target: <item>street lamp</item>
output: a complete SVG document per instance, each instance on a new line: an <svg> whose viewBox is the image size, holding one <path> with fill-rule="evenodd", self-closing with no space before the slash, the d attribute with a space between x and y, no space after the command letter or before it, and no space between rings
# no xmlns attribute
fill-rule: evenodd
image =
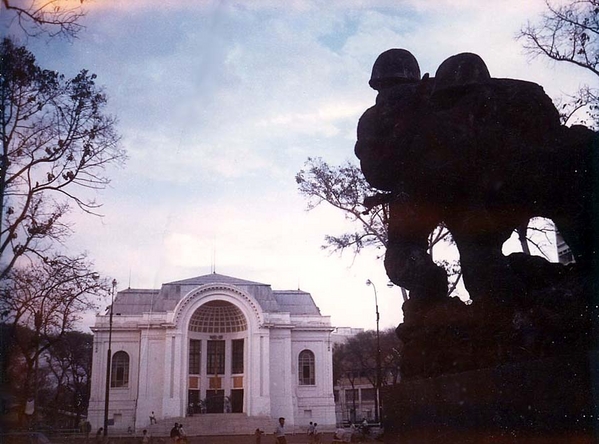
<svg viewBox="0 0 599 444"><path fill-rule="evenodd" d="M110 384L111 374L111 343L113 320L113 309L114 299L117 283L116 279L113 279L112 283L111 300L109 318L109 332L108 347L107 356L106 379L105 395L104 418L104 422L103 435L107 436L108 425L109 403Z"/></svg>
<svg viewBox="0 0 599 444"><path fill-rule="evenodd" d="M369 279L367 279L366 284L368 286L372 286L374 291L375 300L376 318L376 333L377 343L376 366L376 382L375 415L375 420L378 424L380 421L380 398L381 376L381 354L380 341L379 324L380 316L378 306L378 301L376 287L373 282Z"/></svg>

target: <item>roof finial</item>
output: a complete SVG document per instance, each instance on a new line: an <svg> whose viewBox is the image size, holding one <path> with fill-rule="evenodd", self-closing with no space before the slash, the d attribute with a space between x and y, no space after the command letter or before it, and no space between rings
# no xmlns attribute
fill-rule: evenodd
<svg viewBox="0 0 599 444"><path fill-rule="evenodd" d="M212 257L211 270L212 274L216 274L216 255L215 248L213 245Z"/></svg>

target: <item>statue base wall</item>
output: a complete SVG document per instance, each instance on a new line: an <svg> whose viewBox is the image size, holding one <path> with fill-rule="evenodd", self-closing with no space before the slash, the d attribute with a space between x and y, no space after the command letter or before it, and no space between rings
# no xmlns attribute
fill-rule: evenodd
<svg viewBox="0 0 599 444"><path fill-rule="evenodd" d="M599 351L590 352L508 364L496 367L409 381L388 388L383 392L385 443L481 443L485 442L502 443L596 443L599 436L598 406L599 392Z"/></svg>

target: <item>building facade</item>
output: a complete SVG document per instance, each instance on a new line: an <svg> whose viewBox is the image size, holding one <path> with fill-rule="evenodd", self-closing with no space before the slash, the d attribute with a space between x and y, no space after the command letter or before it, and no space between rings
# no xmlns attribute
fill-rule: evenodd
<svg viewBox="0 0 599 444"><path fill-rule="evenodd" d="M330 317L322 316L310 294L299 290L275 291L269 285L216 274L163 284L160 290L139 290L129 289L118 292L113 303L113 320L111 329L109 313L97 316L95 324L91 393L88 417L94 428L103 426L107 380L108 349L111 355L109 386L108 420L114 430L139 429L148 425L152 414L159 420L204 413L241 413L251 417L286 418L290 426L306 426L310 420L326 426L335 426L335 409L333 393L331 328Z"/></svg>

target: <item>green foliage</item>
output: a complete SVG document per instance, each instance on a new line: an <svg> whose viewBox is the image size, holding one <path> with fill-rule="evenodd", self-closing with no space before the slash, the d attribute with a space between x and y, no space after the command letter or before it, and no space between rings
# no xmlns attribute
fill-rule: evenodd
<svg viewBox="0 0 599 444"><path fill-rule="evenodd" d="M296 174L296 180L299 192L307 199L307 209L311 210L324 202L341 211L347 220L353 221L358 228L353 232L334 235L326 234L323 249L329 249L334 252L342 252L348 248L355 254L359 254L363 249L369 247L383 250L387 245L387 232L389 212L389 205L386 196L368 184L359 167L349 162L336 166L329 165L321 158L308 158L303 169ZM429 254L433 255L433 248L444 243L453 244L453 239L444 225L440 225L429 235ZM449 295L454 291L461 277L461 273L458 260L446 260L438 262L448 271L450 278Z"/></svg>
<svg viewBox="0 0 599 444"><path fill-rule="evenodd" d="M59 406L60 410L70 412L76 415L72 425L76 427L81 417L86 414L89 402L90 392L93 346L93 335L76 331L68 331L61 340L54 343L45 356L45 363L49 371L52 381L50 393L52 395L49 400L53 406Z"/></svg>
<svg viewBox="0 0 599 444"><path fill-rule="evenodd" d="M48 384L43 380L59 374L59 362L70 358L70 367L60 371L75 371L72 366L83 366L79 362L83 360L77 354L80 350L71 350L70 343L78 340L77 334L73 332L82 313L92 309L97 309L97 304L108 292L110 287L107 279L101 278L93 270L93 265L83 256L73 258L56 255L46 260L40 260L26 267L14 267L0 283L0 305L5 336L10 345L10 352L2 356L9 361L4 363L4 368L13 369L7 373L17 398L23 401ZM73 379L72 384L82 384L83 377L79 368L77 377L71 375ZM45 358L49 358L41 374L36 369ZM81 386L73 388L75 394L84 400Z"/></svg>
<svg viewBox="0 0 599 444"><path fill-rule="evenodd" d="M81 417L86 414L89 403L93 346L93 335L76 331L69 331L59 338L52 337L40 339L34 330L21 326L10 326L6 324L0 324L4 340L2 349L3 367L3 381L5 389L22 405L25 399L37 397L36 411L43 414L45 424L54 424L71 428L76 427ZM65 416L60 412L68 412L74 415L70 423L64 424ZM37 347L44 350L36 355L33 350ZM35 361L31 361L31 355L35 355ZM49 341L53 345L45 347ZM22 346L29 343L27 347Z"/></svg>
<svg viewBox="0 0 599 444"><path fill-rule="evenodd" d="M333 350L333 370L334 384L338 384L344 380L353 385L359 381L367 381L376 387L376 374L377 346L376 331L368 330L348 338L344 343L336 344ZM395 333L394 329L387 329L380 332L381 364L382 374L381 385L394 384L398 382L400 377L401 343Z"/></svg>
<svg viewBox="0 0 599 444"><path fill-rule="evenodd" d="M356 254L360 252L362 248L370 246L378 247L387 246L387 229L388 205L378 206L367 212L363 204L365 198L377 192L366 182L359 167L348 162L337 167L328 165L322 158L308 158L303 169L297 173L296 180L300 193L306 197L308 204L307 209L311 210L322 203L325 202L342 211L347 219L353 222L357 222L360 229L352 233L346 233L339 235L325 235L326 245L322 248L329 248L333 251L342 251L347 248L351 248Z"/></svg>

